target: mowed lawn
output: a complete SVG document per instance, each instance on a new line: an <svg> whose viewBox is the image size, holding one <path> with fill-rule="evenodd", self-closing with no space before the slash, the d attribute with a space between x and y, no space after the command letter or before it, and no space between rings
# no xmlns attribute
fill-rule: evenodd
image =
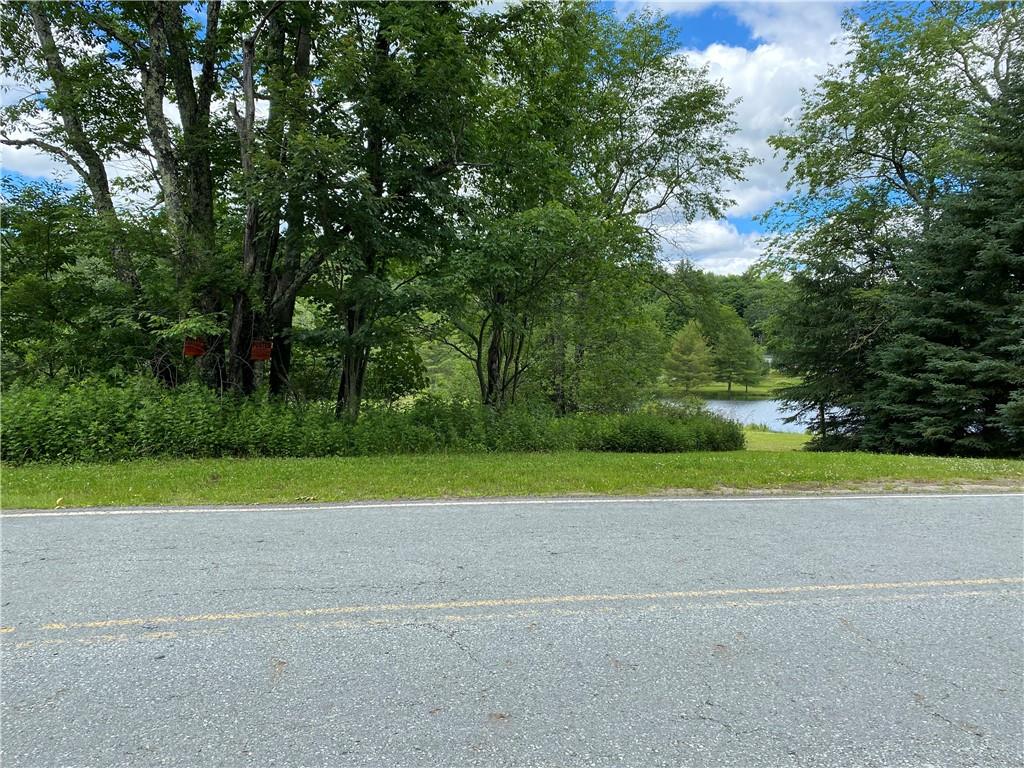
<svg viewBox="0 0 1024 768"><path fill-rule="evenodd" d="M744 429L747 450L758 451L794 451L801 450L810 439L809 435L801 433L794 433L772 432L761 430Z"/></svg>
<svg viewBox="0 0 1024 768"><path fill-rule="evenodd" d="M726 382L713 382L695 390L694 394L704 398L713 399L770 399L776 397L778 389L799 384L801 380L796 377L788 377L773 371L755 386L745 387L741 384L733 383L731 390Z"/></svg>
<svg viewBox="0 0 1024 768"><path fill-rule="evenodd" d="M605 495L671 494L764 491L940 489L979 485L1011 490L1024 488L1024 460L957 459L846 453L812 453L796 451L806 436L749 431L747 451L664 454L558 453L426 455L300 459L252 459L148 460L113 464L4 466L0 478L4 509L105 505L278 503L410 498L596 494Z"/></svg>

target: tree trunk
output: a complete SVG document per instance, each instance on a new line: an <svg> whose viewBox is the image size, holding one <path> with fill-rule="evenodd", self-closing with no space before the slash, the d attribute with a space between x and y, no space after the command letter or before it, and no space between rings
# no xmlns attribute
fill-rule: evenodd
<svg viewBox="0 0 1024 768"><path fill-rule="evenodd" d="M354 353L345 356L339 386L338 400L335 411L336 418L343 418L352 423L356 422L360 412L365 373L368 361L368 353L364 351L360 353Z"/></svg>
<svg viewBox="0 0 1024 768"><path fill-rule="evenodd" d="M285 397L291 388L289 379L292 356L292 325L296 300L292 298L283 308L281 314L274 322L273 349L270 366L269 389L271 395L277 397Z"/></svg>
<svg viewBox="0 0 1024 768"><path fill-rule="evenodd" d="M495 321L492 325L486 361L484 404L489 407L499 409L503 404L501 371L502 343L503 329L500 321Z"/></svg>
<svg viewBox="0 0 1024 768"><path fill-rule="evenodd" d="M552 335L553 362L552 381L552 400L556 414L563 415L567 413L567 400L565 380L566 376L565 367L565 340L559 330Z"/></svg>
<svg viewBox="0 0 1024 768"><path fill-rule="evenodd" d="M363 336L366 319L366 311L361 307L353 307L348 310L346 317L346 327L348 342L343 353L338 395L335 410L335 418L345 418L353 423L357 420L361 407L366 368L369 360L368 342Z"/></svg>
<svg viewBox="0 0 1024 768"><path fill-rule="evenodd" d="M251 310L248 297L243 290L236 294L229 337L229 344L227 364L228 379L227 387L243 395L251 395L255 388L255 375L252 362L249 358L249 354L257 320L255 313Z"/></svg>
<svg viewBox="0 0 1024 768"><path fill-rule="evenodd" d="M369 356L367 350L353 350L344 356L335 411L336 418L346 420L352 423L357 422L361 407L365 374Z"/></svg>
<svg viewBox="0 0 1024 768"><path fill-rule="evenodd" d="M206 338L207 348L205 354L200 358L198 363L201 379L207 386L222 393L227 385L227 372L225 368L225 360L224 337L219 335Z"/></svg>
<svg viewBox="0 0 1024 768"><path fill-rule="evenodd" d="M292 146L294 136L306 122L297 118L306 106L307 93L305 91L299 106L291 106L287 133L282 145L282 165L287 169L289 186L285 208L286 233L281 246L281 269L276 274L272 264L268 266L267 302L270 309L270 325L273 335L273 352L271 360L269 388L272 396L285 396L289 389L289 377L292 358L292 331L297 291L301 289L299 273L301 254L305 238L305 206L285 151ZM309 78L311 47L312 43L309 24L299 24L293 69L296 76L305 80ZM307 4L303 11L309 12Z"/></svg>

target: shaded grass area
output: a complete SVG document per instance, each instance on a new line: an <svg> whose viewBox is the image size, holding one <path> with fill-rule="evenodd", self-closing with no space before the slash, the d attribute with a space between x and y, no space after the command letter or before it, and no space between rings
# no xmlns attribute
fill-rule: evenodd
<svg viewBox="0 0 1024 768"><path fill-rule="evenodd" d="M694 391L695 395L708 399L771 399L775 397L778 389L799 384L801 380L797 377L789 377L776 373L771 373L762 380L758 385L749 387L734 383L730 394L727 383L721 382L713 382Z"/></svg>
<svg viewBox="0 0 1024 768"><path fill-rule="evenodd" d="M671 454L532 453L508 454L450 454L367 457L151 460L106 464L4 466L0 484L3 508L50 508L61 506L339 501L409 498L587 494L626 495L744 490L894 488L925 484L938 487L975 483L1024 488L1024 460L959 459L843 453L812 453L793 451L751 450Z"/></svg>

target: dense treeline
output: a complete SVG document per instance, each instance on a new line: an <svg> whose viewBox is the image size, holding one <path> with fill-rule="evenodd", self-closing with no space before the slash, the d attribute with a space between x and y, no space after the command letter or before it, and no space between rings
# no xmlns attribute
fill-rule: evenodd
<svg viewBox="0 0 1024 768"><path fill-rule="evenodd" d="M720 216L750 157L732 144L732 105L723 87L679 53L666 21L649 13L623 20L591 3L527 3L485 14L459 3L194 2L104 3L5 3L2 64L26 95L3 112L0 141L49 153L78 177L77 186L4 180L2 374L8 414L72 391L110 385L138 398L123 413L153 409L153 382L174 394L200 391L230 412L277 423L290 406L323 415L326 401L343 435L385 405L434 398L483 407L472 423L519 409L557 414L636 411L657 398L679 402L714 379L731 389L756 384L771 364L802 381L784 394L799 416L813 419L816 447L1012 456L1024 452L1024 313L1021 10L1017 2L870 6L846 17L848 59L824 75L788 131L771 139L792 174L792 196L764 215L773 237L765 260L743 276L712 276L684 261L670 269L660 262L656 222ZM221 451L243 454L222 429Z"/></svg>
<svg viewBox="0 0 1024 768"><path fill-rule="evenodd" d="M1024 17L1019 3L931 3L911 6L876 6L864 20L852 14L846 19L853 52L844 64L829 71L805 98L801 117L772 142L787 158L796 195L767 214L777 234L766 267L791 276L791 298L771 321L778 363L804 380L785 393L792 405L815 419L818 446L905 452L1013 455L1024 454L1024 61Z"/></svg>
<svg viewBox="0 0 1024 768"><path fill-rule="evenodd" d="M549 402L558 413L631 408L654 390L672 333L698 314L717 350L716 371L738 382L756 354L748 328L697 276L667 275L656 259L656 234L644 224L660 213L684 220L721 213L748 157L727 143L734 128L726 92L679 55L665 20L647 14L625 21L585 3L525 4L498 14L472 14L464 5L447 3L78 3L5 4L4 67L32 91L4 114L4 142L45 150L78 172L81 188L10 182L4 187L4 382L73 382L90 376L118 382L145 370L171 387L197 378L216 391L250 395L258 390L302 401L333 399L337 415L355 421L365 399L389 401L430 388L500 409L522 400ZM106 167L136 162L140 172L113 181ZM273 343L269 362L254 361L265 342Z"/></svg>

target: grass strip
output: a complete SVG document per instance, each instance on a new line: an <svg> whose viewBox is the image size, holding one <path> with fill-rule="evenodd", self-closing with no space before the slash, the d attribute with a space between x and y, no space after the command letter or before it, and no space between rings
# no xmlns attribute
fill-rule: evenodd
<svg viewBox="0 0 1024 768"><path fill-rule="evenodd" d="M113 505L265 503L412 498L588 494L629 495L690 492L849 489L896 490L906 487L948 488L971 484L993 485L1010 489L1024 487L1024 461L900 456L851 453L819 453L747 450L734 452L665 454L553 453L425 455L321 458L153 460L106 464L3 466L0 481L4 509Z"/></svg>
<svg viewBox="0 0 1024 768"><path fill-rule="evenodd" d="M708 399L735 399L739 400L756 399L771 399L776 397L778 389L799 384L801 380L797 377L788 377L775 373L767 375L758 385L747 387L741 384L734 383L730 391L728 384L724 382L713 382L693 391L695 395Z"/></svg>
<svg viewBox="0 0 1024 768"><path fill-rule="evenodd" d="M794 433L772 432L760 430L746 429L744 432L747 449L755 451L793 451L800 450L810 441L810 435L803 433Z"/></svg>

